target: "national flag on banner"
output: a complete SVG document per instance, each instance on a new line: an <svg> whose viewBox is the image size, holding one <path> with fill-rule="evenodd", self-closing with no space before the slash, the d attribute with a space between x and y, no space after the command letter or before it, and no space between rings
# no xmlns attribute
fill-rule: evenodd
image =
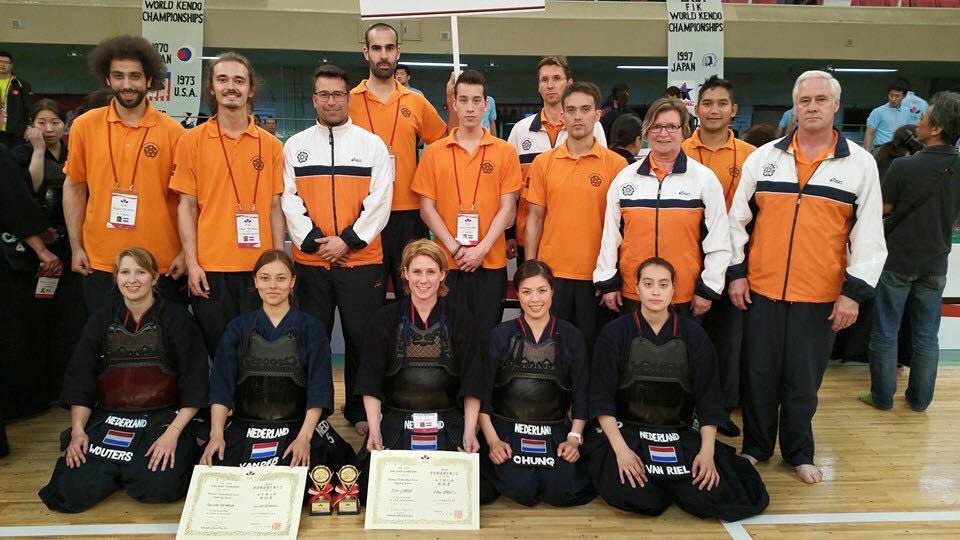
<svg viewBox="0 0 960 540"><path fill-rule="evenodd" d="M412 431L417 434L429 434L438 433L439 429L436 423L422 420L418 421L415 420Z"/></svg>
<svg viewBox="0 0 960 540"><path fill-rule="evenodd" d="M432 451L437 450L437 435L411 435L411 450L425 450Z"/></svg>
<svg viewBox="0 0 960 540"><path fill-rule="evenodd" d="M134 432L129 432L117 430L109 430L103 440L103 443L113 446L125 448L129 447L132 444L135 434Z"/></svg>
<svg viewBox="0 0 960 540"><path fill-rule="evenodd" d="M251 452L250 459L261 459L270 458L276 456L278 451L278 442L270 442L268 443L253 443Z"/></svg>
<svg viewBox="0 0 960 540"><path fill-rule="evenodd" d="M540 454L547 454L546 442L545 440L531 439L521 438L521 451L525 453Z"/></svg>
<svg viewBox="0 0 960 540"><path fill-rule="evenodd" d="M653 462L664 463L677 463L678 461L677 455L674 447L670 446L665 447L663 446L651 446L649 448L650 457Z"/></svg>

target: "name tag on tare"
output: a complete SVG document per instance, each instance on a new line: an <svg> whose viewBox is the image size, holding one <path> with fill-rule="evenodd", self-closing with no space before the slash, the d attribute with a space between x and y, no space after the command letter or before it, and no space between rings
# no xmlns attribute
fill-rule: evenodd
<svg viewBox="0 0 960 540"><path fill-rule="evenodd" d="M435 432L439 430L439 422L437 413L412 413L413 431L426 432Z"/></svg>
<svg viewBox="0 0 960 540"><path fill-rule="evenodd" d="M456 239L458 243L464 246L476 246L479 242L479 218L478 214L464 214L462 213L457 215L457 230Z"/></svg>
<svg viewBox="0 0 960 540"><path fill-rule="evenodd" d="M35 291L35 298L42 299L48 299L53 298L59 283L59 278L55 277L39 277Z"/></svg>
<svg viewBox="0 0 960 540"><path fill-rule="evenodd" d="M135 229L136 224L138 201L138 195L127 192L114 191L111 195L110 213L108 218L107 229L125 229L130 230Z"/></svg>
<svg viewBox="0 0 960 540"><path fill-rule="evenodd" d="M259 222L259 218L258 214L239 213L236 216L236 223L237 241L238 247L245 248L261 248Z"/></svg>

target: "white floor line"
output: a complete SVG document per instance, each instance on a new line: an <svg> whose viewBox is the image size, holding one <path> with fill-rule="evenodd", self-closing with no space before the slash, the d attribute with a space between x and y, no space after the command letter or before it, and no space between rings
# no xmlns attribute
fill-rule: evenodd
<svg viewBox="0 0 960 540"><path fill-rule="evenodd" d="M742 525L804 524L841 523L853 523L860 522L864 523L887 522L950 521L960 521L960 511L942 511L938 512L883 512L861 513L838 513L759 515L734 523Z"/></svg>
<svg viewBox="0 0 960 540"><path fill-rule="evenodd" d="M746 530L740 522L722 522L727 532L733 540L751 540L752 537Z"/></svg>
<svg viewBox="0 0 960 540"><path fill-rule="evenodd" d="M178 527L178 523L162 523L160 524L105 524L71 525L31 526L14 526L0 527L0 537L75 536L136 535L169 534L176 534Z"/></svg>

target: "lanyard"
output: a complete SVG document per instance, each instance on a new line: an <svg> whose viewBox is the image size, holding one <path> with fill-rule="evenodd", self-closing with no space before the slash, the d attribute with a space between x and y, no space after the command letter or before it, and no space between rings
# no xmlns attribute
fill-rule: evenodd
<svg viewBox="0 0 960 540"><path fill-rule="evenodd" d="M551 316L551 321L549 330L547 334L548 339L553 337L556 323L556 317ZM520 328L525 339L527 336L523 322L521 319L522 316L518 316L516 320Z"/></svg>
<svg viewBox="0 0 960 540"><path fill-rule="evenodd" d="M727 169L731 177L731 181L724 191L724 196L725 200L729 200L729 194L734 182L741 172L740 168L737 165L737 153L736 138L733 138L733 164ZM702 146L697 146L700 163L709 167L709 165L704 161L702 153ZM711 162L712 164L712 157Z"/></svg>
<svg viewBox="0 0 960 540"><path fill-rule="evenodd" d="M392 149L398 123L400 107L400 102L402 98L402 93L397 99L395 116L388 146L389 151L392 153ZM376 133L369 108L368 99L369 99L365 94L364 99L364 103L371 132Z"/></svg>
<svg viewBox="0 0 960 540"><path fill-rule="evenodd" d="M456 159L456 147L451 145L451 150L453 161L453 168L455 176L455 181L457 189L458 199L458 208L461 212L463 209L460 188L458 171ZM470 210L473 211L476 205L476 199L486 151L487 148L485 144L482 149L480 163L478 169L477 178L473 194L473 198Z"/></svg>
<svg viewBox="0 0 960 540"><path fill-rule="evenodd" d="M108 150L110 157L111 166L115 181L115 188L120 189L119 181L119 177L117 174L117 170L114 159L114 154L112 144L112 129L111 122L107 119ZM135 181L139 162L150 127L146 127L136 155L129 191L133 192L135 187Z"/></svg>
<svg viewBox="0 0 960 540"><path fill-rule="evenodd" d="M223 139L223 135L218 119L216 122L217 126L218 136L233 188L238 209L243 210L236 181L232 170L231 161L228 156ZM259 182L263 166L262 155L262 139L258 136L258 156L254 166L257 171L252 200L251 210L256 211L255 205ZM261 167L256 167L256 164L261 164Z"/></svg>

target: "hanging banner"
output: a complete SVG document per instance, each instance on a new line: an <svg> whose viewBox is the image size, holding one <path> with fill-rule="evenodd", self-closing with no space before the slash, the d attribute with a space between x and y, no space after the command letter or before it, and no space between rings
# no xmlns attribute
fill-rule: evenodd
<svg viewBox="0 0 960 540"><path fill-rule="evenodd" d="M390 18L429 17L502 13L513 13L535 11L543 11L545 7L545 0L359 0L361 18L365 19L374 18Z"/></svg>
<svg viewBox="0 0 960 540"><path fill-rule="evenodd" d="M695 106L699 88L708 77L714 75L723 78L724 43L723 38L723 14L721 0L667 0L668 20L668 69L667 86L675 86L680 89L683 100L691 112Z"/></svg>
<svg viewBox="0 0 960 540"><path fill-rule="evenodd" d="M153 104L156 108L179 120L183 120L189 115L197 117L200 105L203 38L204 2L187 0L143 0L141 34L154 45L164 60L167 70L164 88L151 96Z"/></svg>

